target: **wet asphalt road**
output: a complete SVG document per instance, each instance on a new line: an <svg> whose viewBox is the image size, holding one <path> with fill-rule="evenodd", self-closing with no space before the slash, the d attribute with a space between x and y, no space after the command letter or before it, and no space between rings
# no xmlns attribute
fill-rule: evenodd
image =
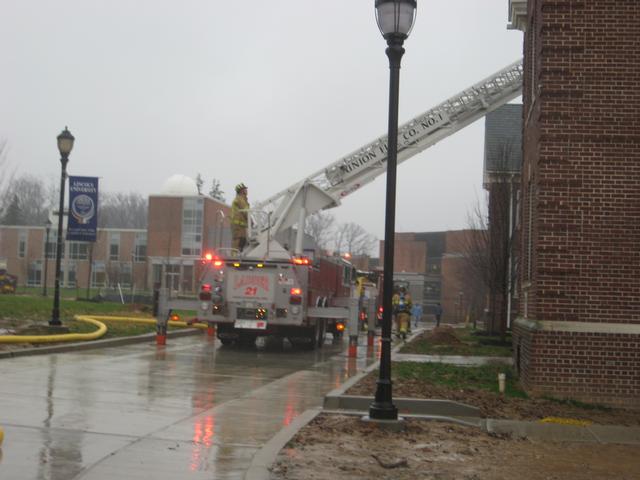
<svg viewBox="0 0 640 480"><path fill-rule="evenodd" d="M347 358L347 340L332 345L330 334L323 349L312 352L272 346L252 349L220 346L219 342L200 336L169 340L165 348L149 343L90 351L14 358L0 360L0 423L6 434L0 450L0 480L7 480L220 479L242 479L253 456L269 439L306 409L321 406L324 395L377 358L360 346L357 359Z"/></svg>

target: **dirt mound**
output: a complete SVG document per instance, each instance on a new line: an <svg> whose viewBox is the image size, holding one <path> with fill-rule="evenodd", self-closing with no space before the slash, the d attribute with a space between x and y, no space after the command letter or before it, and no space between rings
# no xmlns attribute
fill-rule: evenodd
<svg viewBox="0 0 640 480"><path fill-rule="evenodd" d="M460 480L511 480L517 478L532 480L634 479L639 477L640 467L637 461L637 445L604 445L593 443L559 443L522 440L487 434L478 429L443 423L407 419L403 432L386 431L352 416L320 415L298 433L281 452L273 466L270 478L276 480L330 480L339 479L362 480L378 479L411 480L417 479Z"/></svg>
<svg viewBox="0 0 640 480"><path fill-rule="evenodd" d="M443 326L437 327L431 330L424 334L424 338L434 345L457 345L462 343L458 337L455 334L453 327L446 325L448 326Z"/></svg>

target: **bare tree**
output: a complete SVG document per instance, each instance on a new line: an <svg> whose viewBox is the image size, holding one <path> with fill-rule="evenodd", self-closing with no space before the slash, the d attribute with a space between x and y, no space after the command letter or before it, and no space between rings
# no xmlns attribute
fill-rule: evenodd
<svg viewBox="0 0 640 480"><path fill-rule="evenodd" d="M49 210L52 206L49 202L50 196L44 183L41 179L35 176L27 174L17 177L13 177L10 183L6 185L0 197L0 203L3 213L3 223L18 225L42 225L46 220Z"/></svg>
<svg viewBox="0 0 640 480"><path fill-rule="evenodd" d="M376 238L367 232L360 225L350 222L338 226L335 231L334 244L335 250L341 252L347 252L353 255L361 255L370 254L376 243Z"/></svg>
<svg viewBox="0 0 640 480"><path fill-rule="evenodd" d="M333 227L335 222L335 218L331 213L319 211L307 217L305 227L305 233L311 236L319 247L325 249L329 248L330 240L333 234Z"/></svg>
<svg viewBox="0 0 640 480"><path fill-rule="evenodd" d="M200 195L202 194L202 186L204 185L204 181L200 173L197 173L196 180L195 180L199 196Z"/></svg>
<svg viewBox="0 0 640 480"><path fill-rule="evenodd" d="M213 180L212 178L212 183L209 192L209 196L222 202L225 202L226 200L224 193L221 188L220 183L220 181L214 178Z"/></svg>
<svg viewBox="0 0 640 480"><path fill-rule="evenodd" d="M498 155L489 174L490 181L486 185L488 192L488 214L486 217L479 205L469 216L469 228L478 232L478 234L467 238L467 244L463 247L466 266L465 281L475 281L477 285L482 284L487 292L488 301L487 303L488 313L485 326L486 330L491 333L505 335L509 317L513 310L512 295L514 291L513 285L517 268L516 255L514 249L516 245L515 231L517 206L515 202L517 190L519 186L519 178L512 165L513 149L508 141L498 147Z"/></svg>
<svg viewBox="0 0 640 480"><path fill-rule="evenodd" d="M98 216L99 228L146 228L147 224L147 220L148 200L137 193L133 192L127 193L101 193L100 198Z"/></svg>

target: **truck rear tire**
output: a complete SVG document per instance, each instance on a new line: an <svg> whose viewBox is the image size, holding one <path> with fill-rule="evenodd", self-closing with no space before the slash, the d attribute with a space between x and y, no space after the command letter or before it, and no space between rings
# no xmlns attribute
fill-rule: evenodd
<svg viewBox="0 0 640 480"><path fill-rule="evenodd" d="M248 347L254 347L257 336L256 335L248 334L240 334L240 335L237 341L239 346Z"/></svg>
<svg viewBox="0 0 640 480"><path fill-rule="evenodd" d="M307 337L309 341L302 344L304 349L311 351L315 350L319 346L320 328L320 321L316 321L315 325L306 329L307 331L305 337Z"/></svg>

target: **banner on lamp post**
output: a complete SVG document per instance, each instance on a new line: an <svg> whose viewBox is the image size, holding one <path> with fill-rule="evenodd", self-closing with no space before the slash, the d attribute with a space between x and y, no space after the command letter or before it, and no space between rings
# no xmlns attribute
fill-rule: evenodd
<svg viewBox="0 0 640 480"><path fill-rule="evenodd" d="M98 177L91 177L69 176L69 208L67 234L66 239L76 241L95 242L97 235L98 182Z"/></svg>

